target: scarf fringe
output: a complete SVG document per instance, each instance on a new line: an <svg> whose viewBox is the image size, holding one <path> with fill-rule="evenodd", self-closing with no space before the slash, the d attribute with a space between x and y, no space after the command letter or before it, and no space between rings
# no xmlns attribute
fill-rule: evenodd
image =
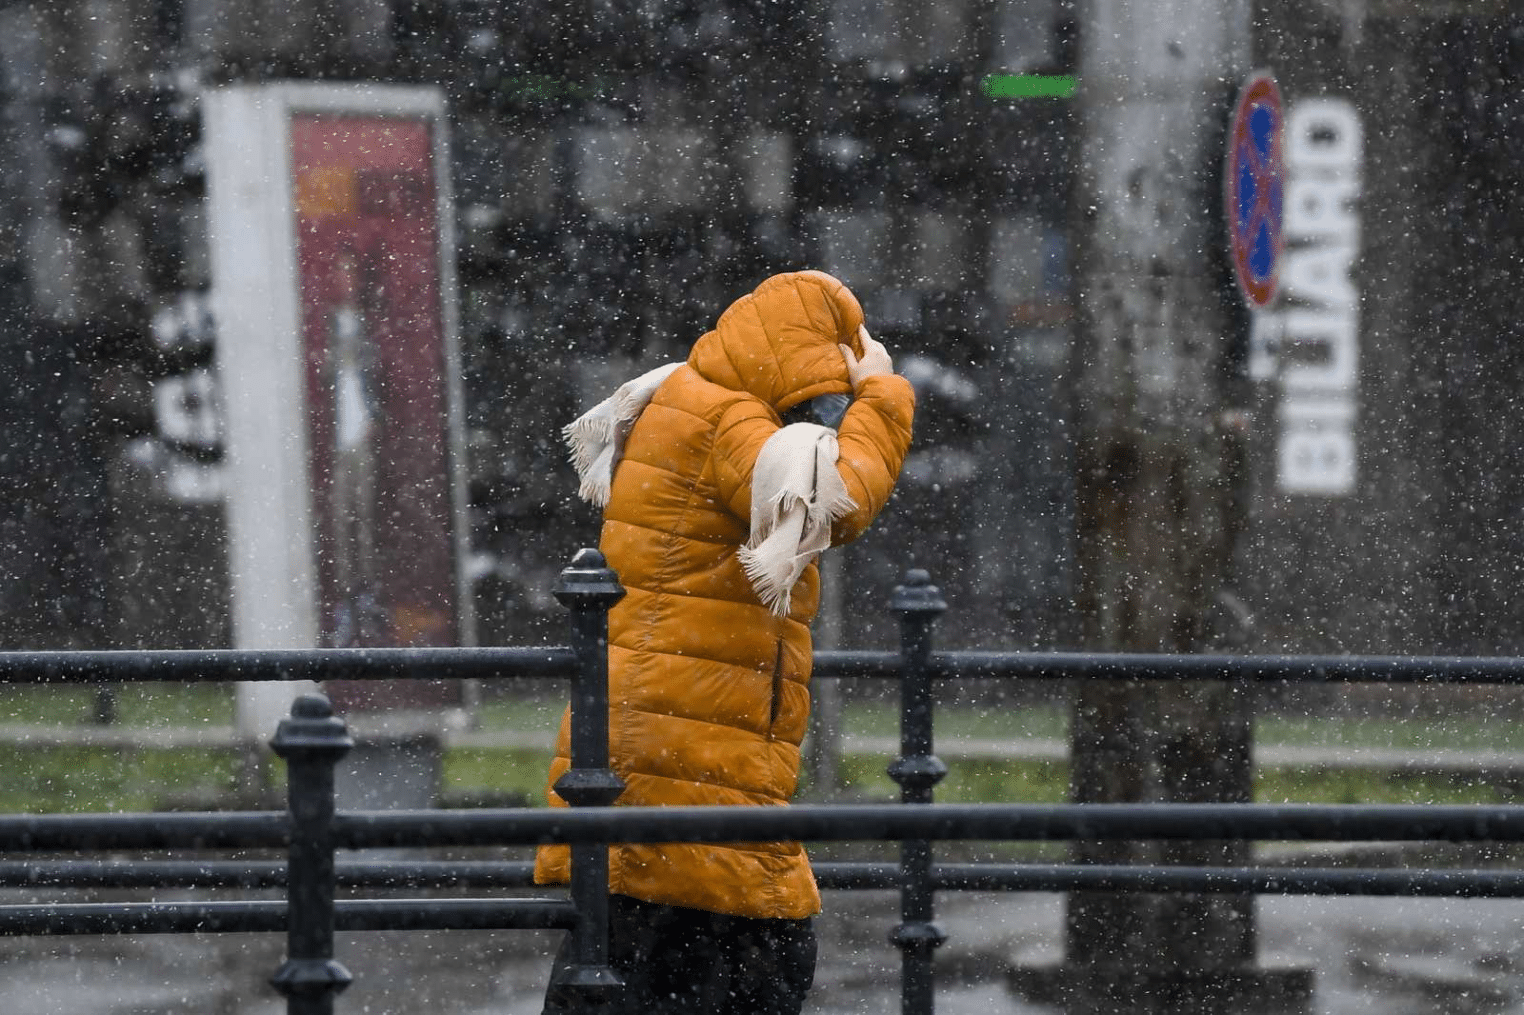
<svg viewBox="0 0 1524 1015"><path fill-rule="evenodd" d="M579 477L578 496L600 508L606 506L610 497L614 469L622 455L625 442L636 421L662 383L683 364L676 361L651 370L623 384L611 395L562 429L563 438L569 447L571 461Z"/></svg>

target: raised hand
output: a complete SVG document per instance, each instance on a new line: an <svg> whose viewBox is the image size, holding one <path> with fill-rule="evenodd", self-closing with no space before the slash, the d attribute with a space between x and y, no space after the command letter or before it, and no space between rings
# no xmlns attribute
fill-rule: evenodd
<svg viewBox="0 0 1524 1015"><path fill-rule="evenodd" d="M849 379L854 391L859 387L863 379L871 376L893 374L892 359L883 345L871 337L864 326L859 327L859 336L864 352L860 359L855 355L850 347L844 344L839 346L846 361Z"/></svg>

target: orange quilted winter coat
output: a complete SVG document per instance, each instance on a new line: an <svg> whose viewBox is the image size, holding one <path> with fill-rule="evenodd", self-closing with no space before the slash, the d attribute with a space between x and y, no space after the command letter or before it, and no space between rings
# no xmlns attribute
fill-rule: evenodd
<svg viewBox="0 0 1524 1015"><path fill-rule="evenodd" d="M780 412L817 395L851 392L840 342L860 354L861 307L847 288L828 274L807 271L774 276L728 308L715 327L696 342L685 365L665 379L635 423L615 471L599 546L628 593L610 612L610 748L613 767L627 784L619 805L785 805L795 789L809 710L810 630L819 602L819 568L811 562L794 587L787 616L777 616L761 604L737 556L748 535L752 471L763 444L781 427ZM804 850L798 842L620 845L610 848L610 892L652 902L756 918L802 918L820 911L820 897ZM910 441L915 396L903 377L888 375L864 379L838 428L839 471L856 506L832 530L833 545L849 541L865 530L892 492ZM568 881L568 848L542 847L534 873L538 884ZM548 781L552 786L569 765L569 714L563 720ZM552 805L565 803L550 789Z"/></svg>

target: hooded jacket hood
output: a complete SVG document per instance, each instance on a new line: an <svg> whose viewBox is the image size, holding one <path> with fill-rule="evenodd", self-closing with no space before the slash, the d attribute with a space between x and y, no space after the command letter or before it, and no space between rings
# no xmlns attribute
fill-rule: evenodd
<svg viewBox="0 0 1524 1015"><path fill-rule="evenodd" d="M864 317L858 300L841 281L821 271L807 270L775 275L732 304L718 319L715 329L698 338L687 364L708 381L756 396L780 413L817 395L851 393L846 364L838 345L846 344L860 357L863 351L858 333Z"/></svg>

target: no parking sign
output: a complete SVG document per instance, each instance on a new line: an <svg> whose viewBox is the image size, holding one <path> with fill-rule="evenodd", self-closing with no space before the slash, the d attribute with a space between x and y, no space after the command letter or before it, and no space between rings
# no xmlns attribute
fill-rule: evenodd
<svg viewBox="0 0 1524 1015"><path fill-rule="evenodd" d="M1272 302L1277 290L1279 264L1284 246L1283 227L1284 174L1283 155L1284 111L1281 96L1273 77L1267 72L1256 72L1245 82L1239 94L1228 135L1228 156L1225 177L1225 196L1231 258L1240 290L1251 307L1264 308Z"/></svg>

